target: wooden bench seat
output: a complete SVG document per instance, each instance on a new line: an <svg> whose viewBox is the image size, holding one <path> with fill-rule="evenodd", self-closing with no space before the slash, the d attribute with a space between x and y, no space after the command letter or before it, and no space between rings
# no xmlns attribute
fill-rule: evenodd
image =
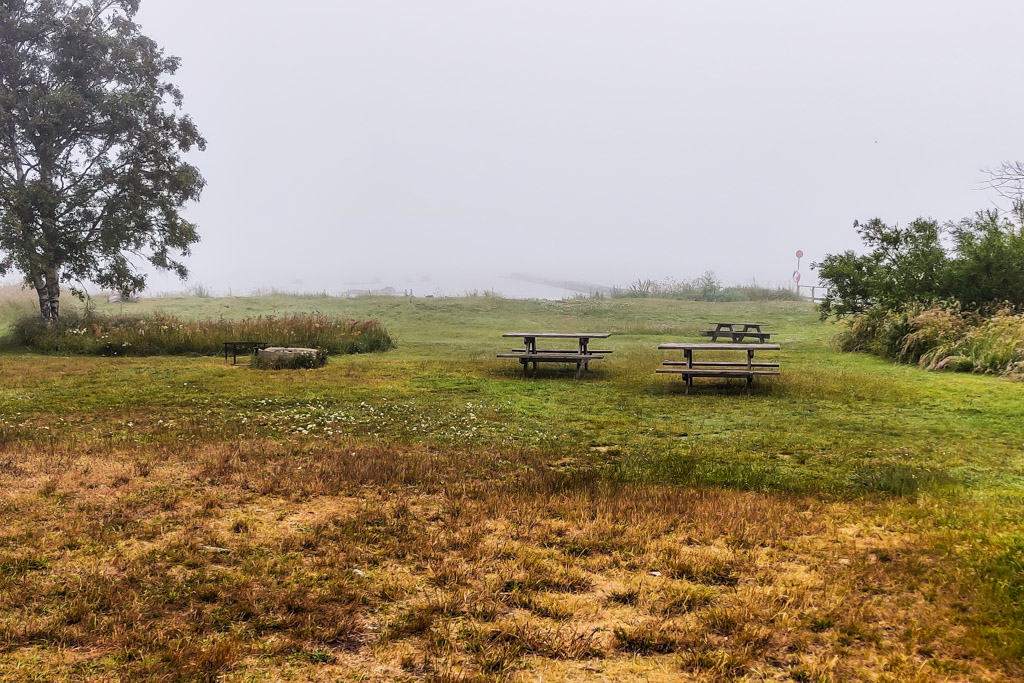
<svg viewBox="0 0 1024 683"><path fill-rule="evenodd" d="M719 367L724 368L748 368L747 363L742 361L729 362L717 361L694 361L691 367L698 368L706 367L715 368ZM780 368L779 362L753 362L750 367L753 368ZM664 361L663 366L687 366L686 361Z"/></svg>
<svg viewBox="0 0 1024 683"><path fill-rule="evenodd" d="M773 370L737 368L722 368L682 367L674 366L660 368L655 371L659 374L678 374L685 383L687 395L692 384L692 379L697 377L706 378L741 378L747 380L747 393L750 394L753 381L756 376L780 376L780 370Z"/></svg>
<svg viewBox="0 0 1024 683"><path fill-rule="evenodd" d="M563 354L579 355L579 351L574 349L537 349L535 353L542 354L540 353L549 354ZM611 350L588 350L587 354L610 354L614 352ZM513 349L512 352L521 354L526 352L519 349Z"/></svg>
<svg viewBox="0 0 1024 683"><path fill-rule="evenodd" d="M583 354L576 352L560 353L548 351L539 351L535 353L519 352L497 354L497 358L516 358L523 366L523 373L525 378L529 366L532 362L536 373L538 363L548 362L576 363L576 379L579 379L583 371L589 371L589 362L596 360L602 360L604 356L591 353Z"/></svg>
<svg viewBox="0 0 1024 683"><path fill-rule="evenodd" d="M674 374L687 375L697 377L716 377L720 376L729 377L743 377L755 375L773 375L777 376L782 373L778 370L760 370L736 369L698 368L700 367L688 368L658 368L655 373L668 374Z"/></svg>
<svg viewBox="0 0 1024 683"><path fill-rule="evenodd" d="M745 338L753 338L762 341L766 341L771 338L772 333L746 331L731 331L709 330L701 330L700 335L705 336L712 337L715 342L719 337L726 338L732 338L733 341L741 341Z"/></svg>

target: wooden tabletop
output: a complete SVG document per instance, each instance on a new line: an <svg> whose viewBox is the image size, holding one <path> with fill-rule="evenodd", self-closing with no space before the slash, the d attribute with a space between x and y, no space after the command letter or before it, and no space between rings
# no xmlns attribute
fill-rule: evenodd
<svg viewBox="0 0 1024 683"><path fill-rule="evenodd" d="M781 346L778 344L760 343L754 344L730 343L664 343L657 347L661 350L728 350L739 351L780 350Z"/></svg>
<svg viewBox="0 0 1024 683"><path fill-rule="evenodd" d="M551 333L513 332L511 333L504 333L501 337L534 338L577 338L602 339L610 337L611 333Z"/></svg>
<svg viewBox="0 0 1024 683"><path fill-rule="evenodd" d="M722 326L739 326L762 327L771 326L767 323L743 322L711 322L707 324Z"/></svg>

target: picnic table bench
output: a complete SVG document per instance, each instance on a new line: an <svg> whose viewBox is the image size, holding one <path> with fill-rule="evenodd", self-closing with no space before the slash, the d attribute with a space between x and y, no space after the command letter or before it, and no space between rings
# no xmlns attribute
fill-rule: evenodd
<svg viewBox="0 0 1024 683"><path fill-rule="evenodd" d="M228 361L229 349L232 356L232 365L238 365L237 360L240 348L243 350L248 349L249 356L258 350L265 349L269 346L269 343L260 341L226 341L224 344L224 353L225 361Z"/></svg>
<svg viewBox="0 0 1024 683"><path fill-rule="evenodd" d="M715 325L715 330L701 330L700 335L712 337L712 342L717 342L720 338L727 339L737 343L742 342L748 338L756 339L760 342L765 342L770 339L771 333L763 332L761 328L768 325L764 323L734 322L716 322L711 324Z"/></svg>
<svg viewBox="0 0 1024 683"><path fill-rule="evenodd" d="M589 362L603 359L612 350L593 350L588 347L591 339L607 339L611 333L548 333L512 332L503 334L503 338L523 338L525 350L497 354L497 358L515 358L523 365L523 377L526 377L528 368L532 362L535 375L539 363L548 362L576 363L576 379L580 378L583 372L589 371ZM537 339L576 339L578 343L577 349L537 349Z"/></svg>
<svg viewBox="0 0 1024 683"><path fill-rule="evenodd" d="M754 378L758 376L780 376L779 362L754 362L755 351L781 350L779 344L767 344L762 342L754 344L728 343L664 343L657 347L661 350L683 350L685 361L666 361L656 372L660 374L678 374L685 383L687 395L692 386L694 377L714 377L747 379L747 392L749 396ZM746 351L746 361L694 361L694 351Z"/></svg>

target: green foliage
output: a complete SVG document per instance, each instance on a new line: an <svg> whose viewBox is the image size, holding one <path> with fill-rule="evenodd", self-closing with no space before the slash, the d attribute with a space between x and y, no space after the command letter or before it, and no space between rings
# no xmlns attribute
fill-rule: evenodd
<svg viewBox="0 0 1024 683"><path fill-rule="evenodd" d="M850 252L828 256L817 267L830 290L820 308L822 318L850 316L849 328L837 338L839 348L846 351L864 351L927 368L1024 376L1024 316L1017 313L1024 305L1024 201L1015 204L1011 212L985 211L940 229L935 221L919 219L905 229L890 227L875 218L858 231L871 252L860 256Z"/></svg>
<svg viewBox="0 0 1024 683"><path fill-rule="evenodd" d="M820 264L815 264L822 282L827 288L827 294L820 307L823 318L832 316L841 317L865 312L876 307L886 310L899 310L908 302L940 298L939 282L948 259L940 241L941 233L939 225L934 220L918 218L906 228L892 227L875 218L857 229L862 240L871 250L868 254L858 255L851 251L825 257Z"/></svg>
<svg viewBox="0 0 1024 683"><path fill-rule="evenodd" d="M739 286L724 286L714 272L708 271L701 276L692 280L676 280L670 277L660 281L648 279L639 279L626 289L614 288L611 294L612 298L654 298L709 302L778 301L803 301L798 293L788 289L762 287L755 283Z"/></svg>
<svg viewBox="0 0 1024 683"><path fill-rule="evenodd" d="M1010 212L984 211L958 222L941 226L932 219L918 219L905 228L889 226L877 218L858 228L858 232L870 252L859 255L851 251L826 256L817 267L822 283L829 289L820 309L823 318L857 315L878 309L885 311L902 311L908 307L935 301L955 301L967 311L990 311L1006 303L1024 306L1024 202L1017 202Z"/></svg>
<svg viewBox="0 0 1024 683"><path fill-rule="evenodd" d="M326 366L328 357L327 352L318 349L315 354L292 354L288 356L271 359L267 359L259 354L253 354L251 366L258 369L282 370L287 369L316 369Z"/></svg>
<svg viewBox="0 0 1024 683"><path fill-rule="evenodd" d="M875 308L851 319L848 329L836 336L837 348L847 352L865 352L896 359L900 358L902 348L909 330L907 326L907 313Z"/></svg>
<svg viewBox="0 0 1024 683"><path fill-rule="evenodd" d="M948 297L959 301L966 310L978 310L994 304L1008 302L1018 305L1024 304L1024 201L1020 201L1010 213L1001 213L995 210L983 211L950 227L956 258L951 261L947 275Z"/></svg>
<svg viewBox="0 0 1024 683"><path fill-rule="evenodd" d="M66 314L56 323L48 323L33 316L20 319L13 325L13 337L16 343L27 348L46 353L117 356L189 355L218 355L226 341L265 341L274 345L317 348L333 354L352 354L384 351L394 347L394 341L383 326L376 321L355 321L316 313L252 317L239 320L212 319L189 321L158 313L147 315L107 315L92 313L86 315Z"/></svg>
<svg viewBox="0 0 1024 683"><path fill-rule="evenodd" d="M198 239L196 227L178 213L185 204L198 199L205 183L198 170L182 159L183 154L206 145L189 116L181 114L182 94L168 79L179 69L179 59L168 55L134 23L139 0L11 0L0 6L0 129L5 137L0 149L0 275L18 271L37 290L42 318L58 318L61 283L87 281L124 293L138 292L145 286L145 273L129 261L129 256L145 259L150 266L185 276L187 271L180 259Z"/></svg>

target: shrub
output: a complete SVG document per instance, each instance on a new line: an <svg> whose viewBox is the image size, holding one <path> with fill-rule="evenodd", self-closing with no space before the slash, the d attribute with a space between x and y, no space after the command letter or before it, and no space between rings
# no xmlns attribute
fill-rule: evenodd
<svg viewBox="0 0 1024 683"><path fill-rule="evenodd" d="M1005 306L990 317L963 311L956 302L912 307L903 312L889 311L876 308L850 319L848 329L836 337L837 346L844 351L865 351L903 362L914 363L925 369L979 372L1024 377L1024 315L1011 306Z"/></svg>
<svg viewBox="0 0 1024 683"><path fill-rule="evenodd" d="M973 371L978 372L1024 376L1024 314L1016 313L1012 308L1005 308L989 319L982 319L980 323L970 328L960 342L952 348L949 357L960 356L971 364Z"/></svg>
<svg viewBox="0 0 1024 683"><path fill-rule="evenodd" d="M913 363L920 362L923 366L934 368L933 360L938 356L949 355L948 351L954 348L965 333L967 319L960 309L959 305L955 302L947 306L931 306L923 310L917 309L908 314L906 324L910 331L905 335L900 352L900 360Z"/></svg>
<svg viewBox="0 0 1024 683"><path fill-rule="evenodd" d="M896 359L900 357L900 350L909 331L907 314L880 308L873 308L866 312L850 319L848 329L836 336L836 344L840 350L848 352L861 351Z"/></svg>
<svg viewBox="0 0 1024 683"><path fill-rule="evenodd" d="M58 322L49 324L32 315L15 322L11 337L23 347L46 353L117 356L185 355L216 355L222 352L224 342L234 340L265 341L274 345L316 348L331 354L351 354L384 351L394 347L394 340L378 321L354 321L314 313L285 316L260 316L238 320L212 319L189 321L165 314L111 316L92 313L83 316L63 314Z"/></svg>

